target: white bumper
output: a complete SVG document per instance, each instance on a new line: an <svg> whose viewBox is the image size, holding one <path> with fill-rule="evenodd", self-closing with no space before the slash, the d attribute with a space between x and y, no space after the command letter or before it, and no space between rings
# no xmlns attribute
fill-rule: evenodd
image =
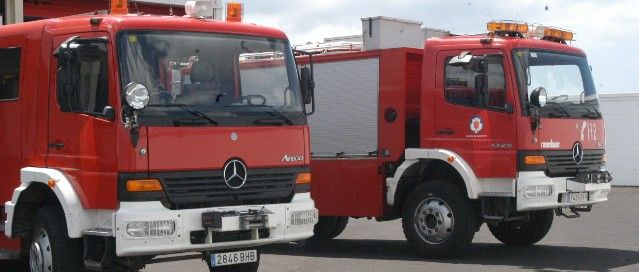
<svg viewBox="0 0 639 272"><path fill-rule="evenodd" d="M608 201L607 196L611 189L611 183L581 183L569 180L566 178L553 178L546 176L542 170L538 172L519 172L516 182L517 211L523 211L549 209L576 206L583 206ZM586 200L575 202L568 202L568 193L579 193L581 192L587 192L588 196ZM536 190L544 191L548 188L552 188L550 195L546 196L541 193L537 194L529 192ZM528 194L525 193L528 189Z"/></svg>
<svg viewBox="0 0 639 272"><path fill-rule="evenodd" d="M168 210L159 202L120 202L120 208L114 215L113 221L115 226L116 254L120 256L156 255L197 251L201 252L227 249L253 247L266 244L294 241L306 239L313 235L313 228L317 220L317 211L309 193L295 194L291 203L285 204L238 206L180 210ZM267 238L257 237L257 230L251 239L247 240L213 243L210 236L213 231L207 231L208 235L206 242L198 244L191 244L191 232L204 230L202 223L202 214L206 212L226 212L231 211L244 212L250 210L261 210L264 209L270 211L268 215L268 226L271 235ZM145 238L137 238L127 235L127 225L132 222L147 221L163 221L175 221L175 232L171 235L161 237ZM237 231L242 230L238 217L225 218L222 232ZM305 211L312 215L312 219L303 223L299 220L293 220L292 213Z"/></svg>

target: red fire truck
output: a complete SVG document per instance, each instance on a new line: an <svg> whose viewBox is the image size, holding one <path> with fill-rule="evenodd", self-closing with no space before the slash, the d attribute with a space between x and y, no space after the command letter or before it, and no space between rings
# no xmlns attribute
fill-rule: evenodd
<svg viewBox="0 0 639 272"><path fill-rule="evenodd" d="M312 101L310 69L302 69L299 76L292 50L285 34L278 30L240 22L243 8L234 2L228 5L227 21L209 19L210 1L187 2L187 17L118 14L58 18L0 27L0 204L0 228L5 235L0 236L0 260L24 258L33 271L136 271L147 263L173 260L154 256L184 252L199 252L212 271L256 271L259 263L258 245L307 239L311 234L318 215L310 195L310 147L305 105Z"/></svg>
<svg viewBox="0 0 639 272"><path fill-rule="evenodd" d="M567 44L574 34L560 29L512 22L492 22L488 24L488 34L438 37L424 41L422 34L430 29L419 29L416 35L411 34L405 21L378 17L363 19L364 43L331 41L327 44L303 46L314 51L317 112L308 120L311 127L313 186L311 193L321 214L311 242L333 239L344 230L349 218L374 218L380 221L401 218L405 237L420 254L430 257L452 256L464 252L476 233L485 222L496 238L507 245L531 245L541 240L550 230L554 214L573 217L590 210L593 204L605 201L610 190L611 175L605 170L604 125L590 68L583 51ZM419 48L410 48L404 42L416 37Z"/></svg>

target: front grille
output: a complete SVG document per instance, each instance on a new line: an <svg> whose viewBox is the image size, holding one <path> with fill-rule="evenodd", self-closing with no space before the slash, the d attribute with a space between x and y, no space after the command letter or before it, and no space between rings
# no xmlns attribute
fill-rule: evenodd
<svg viewBox="0 0 639 272"><path fill-rule="evenodd" d="M547 151L543 153L546 157L548 167L547 170L547 175L551 177L573 177L577 175L577 173L584 173L588 172L599 171L604 164L603 160L605 151L603 150L584 150L584 155L581 164L576 164L572 156L572 150L567 151Z"/></svg>
<svg viewBox="0 0 639 272"><path fill-rule="evenodd" d="M272 169L248 169L246 182L240 189L232 189L225 184L222 171L190 172L156 173L152 173L150 177L160 179L167 195L169 209L185 209L225 206L267 204L288 203L292 199L296 175L304 168L274 168Z"/></svg>

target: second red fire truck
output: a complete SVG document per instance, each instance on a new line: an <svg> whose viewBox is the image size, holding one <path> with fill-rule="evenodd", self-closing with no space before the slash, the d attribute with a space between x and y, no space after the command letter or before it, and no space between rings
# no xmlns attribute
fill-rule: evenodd
<svg viewBox="0 0 639 272"><path fill-rule="evenodd" d="M592 205L607 200L611 178L606 168L604 124L590 68L583 51L566 43L573 39L573 33L559 29L513 22L492 22L488 24L488 34L430 38L423 44L425 28L416 34L409 31L411 22L379 17L363 19L364 44L348 42L335 43L327 46L304 46L316 52L315 69L317 112L310 118L314 181L312 195L320 212L320 221L315 227L314 242L334 238L343 231L350 217L358 218L367 217L382 221L401 218L405 237L420 254L431 257L457 255L466 249L484 222L496 238L507 245L530 245L539 241L548 233L555 215L574 217L591 209ZM401 44L410 39L417 39L414 47Z"/></svg>

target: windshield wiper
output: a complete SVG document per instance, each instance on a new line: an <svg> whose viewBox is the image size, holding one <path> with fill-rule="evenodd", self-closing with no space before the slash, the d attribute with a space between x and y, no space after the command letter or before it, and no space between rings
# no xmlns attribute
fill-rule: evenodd
<svg viewBox="0 0 639 272"><path fill-rule="evenodd" d="M164 105L160 104L153 105L149 104L151 105L147 105L147 107L168 108L178 108L183 110L195 116L201 117L202 119L206 120L210 124L217 126L218 122L206 114L201 111L196 107L190 105L180 104L168 104Z"/></svg>
<svg viewBox="0 0 639 272"><path fill-rule="evenodd" d="M553 113L548 113L549 117L567 118L572 116L570 114L561 104L555 102L547 102L546 105L548 105L557 112Z"/></svg>
<svg viewBox="0 0 639 272"><path fill-rule="evenodd" d="M292 126L294 123L291 119L287 117L281 112L277 110L274 106L261 104L242 104L240 105L227 105L224 107L254 107L262 109L268 109L271 111L267 111L273 116L277 116L288 125ZM260 120L259 120L255 123L260 124L264 122Z"/></svg>

